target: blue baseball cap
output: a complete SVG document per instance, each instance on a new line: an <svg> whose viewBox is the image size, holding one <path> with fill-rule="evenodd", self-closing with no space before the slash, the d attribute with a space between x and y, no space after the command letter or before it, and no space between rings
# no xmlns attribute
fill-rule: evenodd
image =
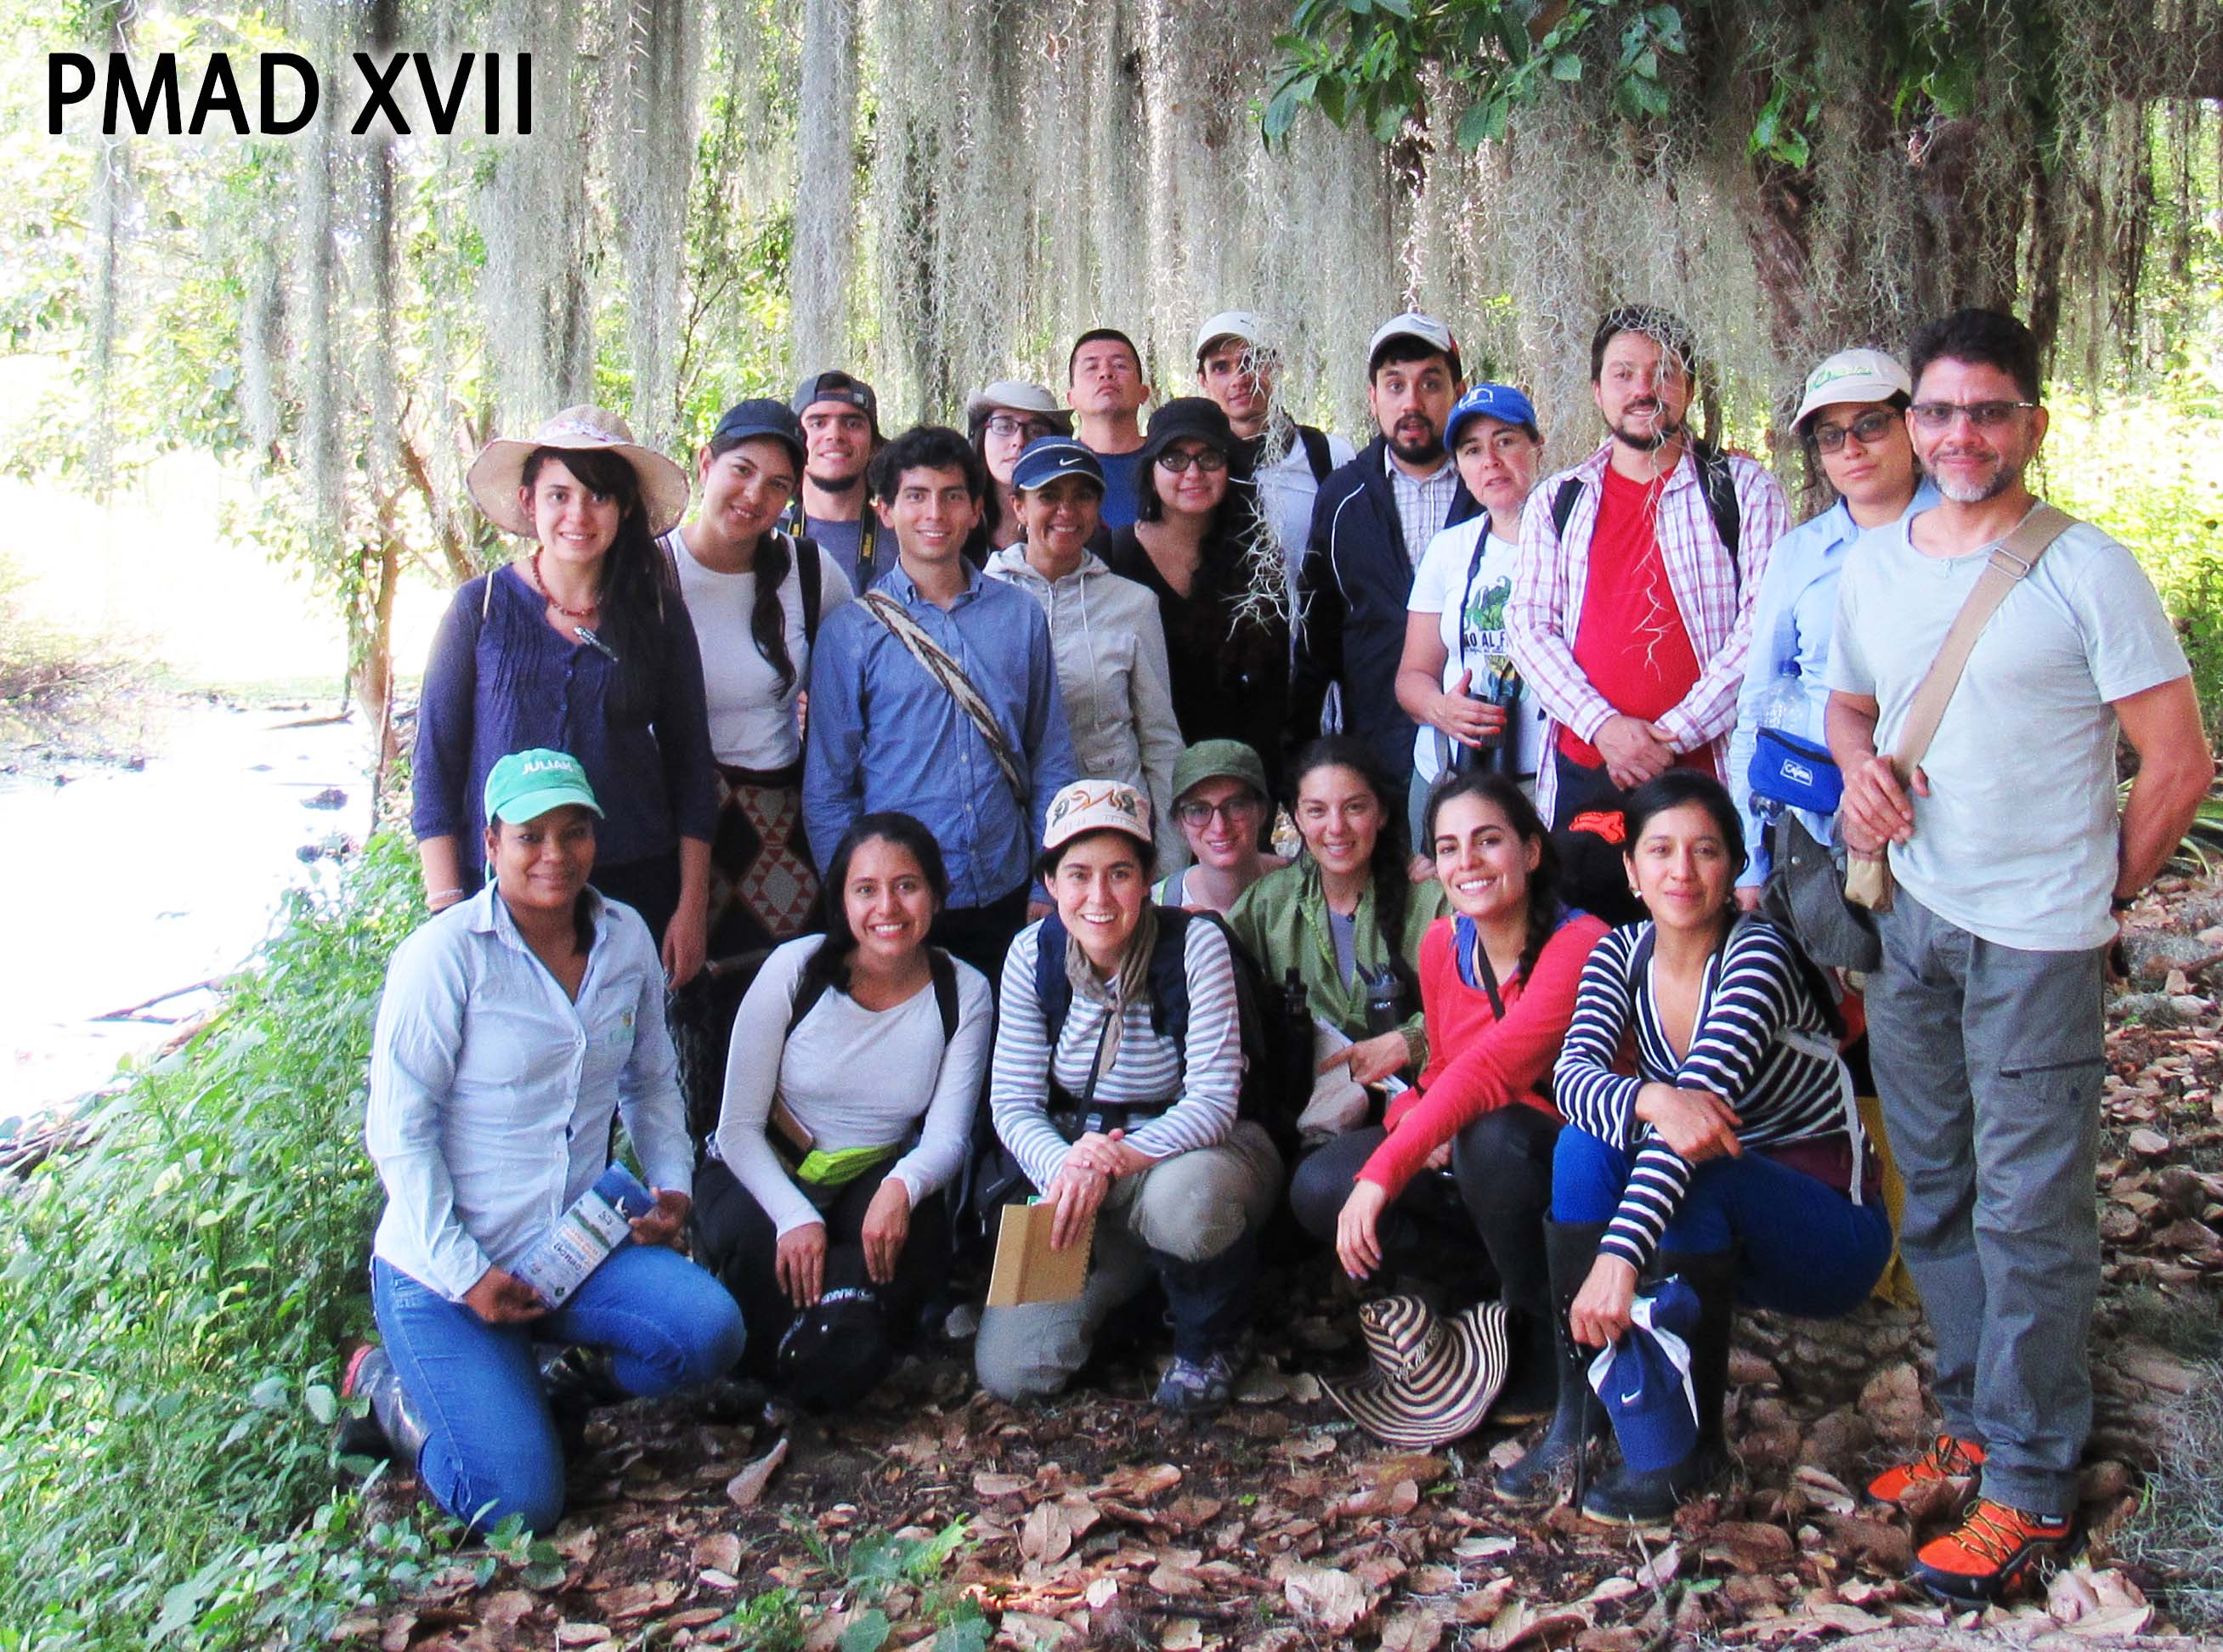
<svg viewBox="0 0 2223 1652"><path fill-rule="evenodd" d="M1691 1358L1689 1345L1701 1312L1698 1299L1690 1285L1678 1276L1666 1280L1648 1297L1640 1297L1628 1331L1591 1365L1589 1377L1612 1426L1625 1466L1639 1473L1662 1470L1683 1460L1697 1442L1698 1426L1689 1372Z"/></svg>
<svg viewBox="0 0 2223 1652"><path fill-rule="evenodd" d="M1455 450L1463 425L1476 416L1489 416L1508 425L1539 429L1533 404L1521 389L1503 384L1485 382L1474 385L1457 401L1447 419L1444 443L1446 450Z"/></svg>
<svg viewBox="0 0 2223 1652"><path fill-rule="evenodd" d="M1052 435L1036 438L1024 448L1012 468L1011 486L1023 491L1038 489L1064 476L1080 476L1093 482L1101 493L1105 488L1105 476L1098 456L1077 439L1069 436Z"/></svg>

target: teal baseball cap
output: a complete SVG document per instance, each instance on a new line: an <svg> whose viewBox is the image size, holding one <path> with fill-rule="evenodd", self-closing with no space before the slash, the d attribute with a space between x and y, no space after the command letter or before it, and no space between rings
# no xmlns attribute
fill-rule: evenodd
<svg viewBox="0 0 2223 1652"><path fill-rule="evenodd" d="M484 786L484 813L488 824L503 820L513 823L532 820L560 807L581 805L600 817L602 814L580 761L567 753L546 748L532 748L504 756L494 764Z"/></svg>

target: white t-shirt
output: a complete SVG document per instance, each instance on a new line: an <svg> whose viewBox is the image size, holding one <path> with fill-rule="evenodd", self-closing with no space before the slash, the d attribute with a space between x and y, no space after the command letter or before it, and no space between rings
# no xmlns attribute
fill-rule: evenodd
<svg viewBox="0 0 2223 1652"><path fill-rule="evenodd" d="M2151 583L2129 552L2091 525L2078 522L2052 544L2034 571L2010 592L1978 640L1923 763L1930 795L1916 798L1913 837L1889 852L1893 874L1918 900L1949 923L1997 944L2024 950L2073 952L2104 944L2115 931L2107 907L2117 871L2116 717L2109 703L2188 674L2188 665ZM1987 560L1986 551L1936 558L1913 547L1910 518L1867 532L1849 550L1841 579L1828 678L1833 689L1878 701L1877 748L1895 748L1917 688Z"/></svg>
<svg viewBox="0 0 2223 1652"><path fill-rule="evenodd" d="M802 754L795 697L809 680L809 653L804 633L799 575L791 564L781 587L780 598L786 619L785 641L795 677L783 693L774 665L765 659L749 627L756 593L756 574L717 572L698 563L675 528L662 541L671 551L702 658L710 738L715 760L724 765L758 770L775 770L796 762ZM848 580L833 558L821 551L820 623L853 596Z"/></svg>
<svg viewBox="0 0 2223 1652"><path fill-rule="evenodd" d="M1504 614L1520 553L1519 544L1490 533L1478 563L1474 553L1490 521L1484 513L1438 533L1430 543L1415 575L1407 603L1408 612L1438 615L1446 657L1441 687L1451 692L1470 666L1473 687L1485 690L1493 671L1492 657L1510 671ZM1515 708L1511 728L1519 778L1535 773L1542 747L1543 707L1534 694L1524 692ZM1450 741L1438 728L1422 724L1415 741L1415 767L1424 782L1432 782L1443 772Z"/></svg>

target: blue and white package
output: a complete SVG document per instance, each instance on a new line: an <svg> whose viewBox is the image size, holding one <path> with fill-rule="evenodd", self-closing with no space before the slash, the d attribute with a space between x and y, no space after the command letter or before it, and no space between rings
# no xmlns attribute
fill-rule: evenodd
<svg viewBox="0 0 2223 1652"><path fill-rule="evenodd" d="M655 1207L650 1191L623 1164L613 1163L588 1190L581 1195L513 1271L516 1277L532 1288L551 1308L561 1306L613 1251L631 1241L630 1220L648 1214Z"/></svg>

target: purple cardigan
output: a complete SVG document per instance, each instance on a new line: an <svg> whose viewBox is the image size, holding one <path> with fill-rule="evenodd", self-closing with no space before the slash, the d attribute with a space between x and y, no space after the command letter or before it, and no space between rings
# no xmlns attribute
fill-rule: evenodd
<svg viewBox="0 0 2223 1652"><path fill-rule="evenodd" d="M512 565L467 583L456 595L434 640L424 681L413 759L413 829L418 838L455 836L466 891L482 880L484 781L494 761L511 752L534 747L561 749L580 760L606 817L597 829L597 861L614 865L671 853L679 836L709 839L715 822L716 795L698 645L683 600L666 593L647 703L632 708L614 703L620 681L616 665L599 649L561 638L545 619L545 604Z"/></svg>

